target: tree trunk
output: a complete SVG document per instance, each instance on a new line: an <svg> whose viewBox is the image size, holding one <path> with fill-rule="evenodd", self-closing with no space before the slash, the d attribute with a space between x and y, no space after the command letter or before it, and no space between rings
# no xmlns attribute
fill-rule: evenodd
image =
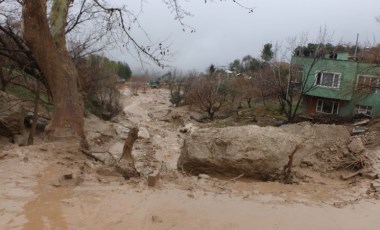
<svg viewBox="0 0 380 230"><path fill-rule="evenodd" d="M247 102L248 108L252 108L251 107L252 98L247 98Z"/></svg>
<svg viewBox="0 0 380 230"><path fill-rule="evenodd" d="M5 84L3 70L2 66L0 64L0 89L1 91L5 91Z"/></svg>
<svg viewBox="0 0 380 230"><path fill-rule="evenodd" d="M64 31L67 23L67 13L70 0L54 0L51 15L51 21L52 25L49 28L46 6L46 0L25 0L23 12L24 32L24 38L28 46L35 58L43 74L47 79L48 85L52 94L54 108L51 122L46 129L50 137L56 138L65 137L76 137L81 139L85 145L84 125L83 116L84 112L83 107L83 102L78 90L78 74L66 47Z"/></svg>
<svg viewBox="0 0 380 230"><path fill-rule="evenodd" d="M131 162L133 168L135 167L134 164L133 156L132 155L132 151L134 143L137 140L138 136L138 131L139 131L137 127L132 127L134 128L131 128L128 136L124 143L123 152L121 157L119 161L122 159L125 159Z"/></svg>
<svg viewBox="0 0 380 230"><path fill-rule="evenodd" d="M124 143L123 152L121 157L119 160L118 164L115 166L117 171L122 174L124 178L129 179L129 178L139 176L139 174L135 167L134 160L132 154L132 152L133 146L138 137L138 131L139 131L137 127L132 127L134 128L131 128L128 136Z"/></svg>

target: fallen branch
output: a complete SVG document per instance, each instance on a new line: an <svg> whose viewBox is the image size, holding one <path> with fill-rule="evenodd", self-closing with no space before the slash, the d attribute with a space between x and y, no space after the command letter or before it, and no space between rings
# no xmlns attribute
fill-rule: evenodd
<svg viewBox="0 0 380 230"><path fill-rule="evenodd" d="M226 182L219 186L220 187L222 187L233 181L235 181L240 178L244 176L245 174L244 173L236 177L226 181Z"/></svg>
<svg viewBox="0 0 380 230"><path fill-rule="evenodd" d="M294 150L288 157L289 158L288 163L285 167L284 165L284 181L287 182L290 180L290 176L292 171L293 162L294 156L297 151L299 146L297 145Z"/></svg>
<svg viewBox="0 0 380 230"><path fill-rule="evenodd" d="M354 177L362 174L362 170L360 170L347 176L340 175L342 176L339 177L343 180L347 180L350 179Z"/></svg>

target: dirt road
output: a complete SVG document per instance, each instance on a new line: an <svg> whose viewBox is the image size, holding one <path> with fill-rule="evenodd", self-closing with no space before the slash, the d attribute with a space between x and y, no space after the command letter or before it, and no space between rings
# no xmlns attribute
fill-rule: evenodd
<svg viewBox="0 0 380 230"><path fill-rule="evenodd" d="M365 197L368 181L353 181L349 183L324 177L315 176L312 182L293 185L286 185L275 182L261 182L243 179L237 181L224 178L186 176L176 170L176 165L182 138L178 130L182 122L166 122L162 118L172 114L185 114L184 109L169 108L167 91L159 89L131 97L127 90L124 103L126 115L125 121L118 121L117 125L126 125L133 122L146 129L150 137L138 140L133 153L137 160L138 168L144 170L156 163L166 166L159 185L155 188L148 187L144 176L126 181L121 177L99 173L100 164L77 154L79 146L75 143L49 143L26 147L7 146L0 154L0 229L227 229L280 229L284 230L323 229L361 229L370 230L380 229L380 201ZM100 123L97 119L87 122L92 130L116 126L114 122ZM108 146L118 146L119 139L109 141ZM99 138L107 137L104 133ZM95 132L88 136L94 137Z"/></svg>

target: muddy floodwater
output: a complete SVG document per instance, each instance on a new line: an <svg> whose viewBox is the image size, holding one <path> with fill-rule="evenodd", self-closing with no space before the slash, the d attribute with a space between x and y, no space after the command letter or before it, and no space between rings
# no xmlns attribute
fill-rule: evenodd
<svg viewBox="0 0 380 230"><path fill-rule="evenodd" d="M52 188L41 191L38 185L34 186L33 192L14 187L8 191L9 195L1 197L0 208L0 223L1 229L282 229L286 230L303 229L353 229L378 229L380 222L378 215L380 211L380 202L365 201L342 208L338 208L323 204L318 205L298 204L284 204L281 197L260 195L253 198L232 197L227 195L218 195L199 192L191 193L176 189L164 189L132 188L127 185L108 185L86 184L73 189L61 188Z"/></svg>

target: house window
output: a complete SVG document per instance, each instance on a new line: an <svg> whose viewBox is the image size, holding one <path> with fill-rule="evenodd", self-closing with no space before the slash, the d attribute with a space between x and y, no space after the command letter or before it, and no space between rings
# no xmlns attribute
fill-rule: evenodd
<svg viewBox="0 0 380 230"><path fill-rule="evenodd" d="M330 100L318 99L317 102L316 111L320 113L333 114L338 114L339 108L339 102Z"/></svg>
<svg viewBox="0 0 380 230"><path fill-rule="evenodd" d="M356 105L356 114L362 114L371 115L372 111L372 106L366 106L360 105Z"/></svg>
<svg viewBox="0 0 380 230"><path fill-rule="evenodd" d="M363 75L359 75L358 77L356 89L361 92L373 93L377 92L377 90L380 84L379 83L379 77L375 76Z"/></svg>
<svg viewBox="0 0 380 230"><path fill-rule="evenodd" d="M316 75L316 85L325 87L334 88L339 88L340 82L340 78L341 74L337 73L323 72L318 72Z"/></svg>

